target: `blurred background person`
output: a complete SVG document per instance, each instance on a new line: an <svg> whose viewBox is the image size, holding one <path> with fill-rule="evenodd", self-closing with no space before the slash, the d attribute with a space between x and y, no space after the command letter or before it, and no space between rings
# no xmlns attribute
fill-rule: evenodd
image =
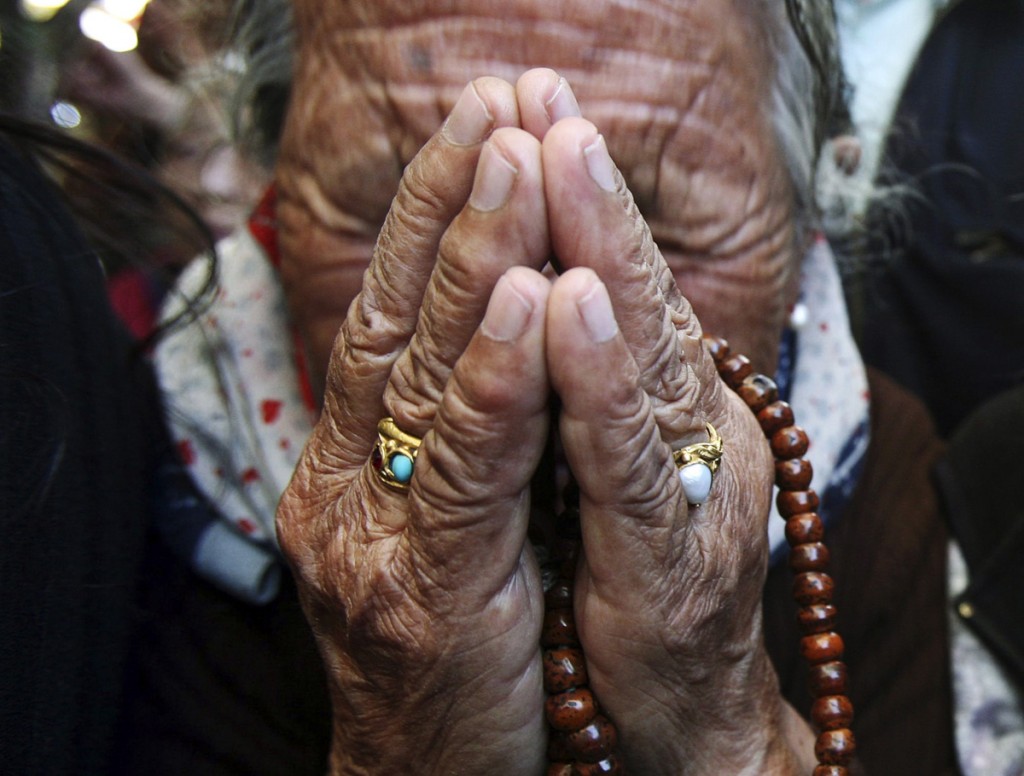
<svg viewBox="0 0 1024 776"><path fill-rule="evenodd" d="M5 49L12 49L1 61L11 80L3 108L16 115L62 126L71 136L99 145L151 172L155 179L179 195L188 208L200 214L215 241L242 223L260 194L266 175L258 165L250 163L231 140L230 105L237 73L224 46L228 25L228 2L196 3L180 0L139 0L133 3L90 2L33 4L27 0L3 15ZM64 182L81 226L103 260L115 306L137 338L150 333L162 297L182 266L206 248L179 215L142 189L119 208L112 208L93 181L77 177ZM33 66L20 79L26 60Z"/></svg>
<svg viewBox="0 0 1024 776"><path fill-rule="evenodd" d="M861 167L832 212L845 235L836 241L844 257L853 330L867 362L890 375L925 401L951 446L936 472L959 548L950 554L958 744L965 773L1024 773L1024 730L1020 704L1024 693L1024 632L1015 613L1023 611L1024 517L1017 494L1024 471L1024 459L1017 452L1024 373L1024 315L1019 304L1024 290L1024 149L1020 129L1024 95L1017 82L1024 69L1024 2L993 0L836 0L841 49L852 92L851 111L863 149Z"/></svg>
<svg viewBox="0 0 1024 776"><path fill-rule="evenodd" d="M165 430L159 394L137 340L154 334L152 312L183 261L202 254L209 280L190 303L200 306L213 285L212 233L229 231L238 212L198 214L216 177L201 175L211 148L223 148L226 129L219 97L202 101L173 79L186 80L184 60L175 72L170 43L152 43L149 63L139 53L114 53L83 38L78 18L98 4L71 3L47 20L28 16L43 11L27 2L0 5L0 311L0 524L4 537L0 575L6 598L0 617L0 769L17 774L115 773L120 760L126 699L138 693L139 624L145 621L143 587L171 584L160 572L159 516L177 504L197 504L188 477L172 477L177 455ZM178 41L199 40L187 22L175 26ZM213 202L243 211L230 188ZM118 28L134 36L137 12ZM229 170L230 187L238 185L237 170Z"/></svg>
<svg viewBox="0 0 1024 776"><path fill-rule="evenodd" d="M851 112L864 150L854 194L845 199L843 215L857 223L859 236L854 245L839 243L853 258L849 287L855 334L869 364L877 366L924 400L945 436L984 401L1024 381L1024 317L1019 312L1019 297L1024 285L1024 151L1019 126L1024 100L1016 81L1024 68L1024 3L995 0L836 0L841 50L852 89ZM896 192L895 197L872 198L870 191Z"/></svg>

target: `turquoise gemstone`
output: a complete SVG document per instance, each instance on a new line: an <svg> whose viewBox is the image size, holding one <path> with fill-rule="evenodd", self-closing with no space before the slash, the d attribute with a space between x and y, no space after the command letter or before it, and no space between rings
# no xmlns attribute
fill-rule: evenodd
<svg viewBox="0 0 1024 776"><path fill-rule="evenodd" d="M413 471L413 461L404 454L397 453L390 458L390 467L394 475L396 481L405 484L410 481Z"/></svg>

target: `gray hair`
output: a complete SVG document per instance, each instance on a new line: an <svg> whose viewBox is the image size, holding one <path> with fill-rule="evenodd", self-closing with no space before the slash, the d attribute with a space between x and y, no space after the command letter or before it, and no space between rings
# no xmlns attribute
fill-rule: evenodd
<svg viewBox="0 0 1024 776"><path fill-rule="evenodd" d="M237 73L237 87L232 102L233 125L236 137L244 149L269 169L273 165L291 92L294 52L294 31L291 3L287 0L237 0L235 10L232 15L231 46L225 58Z"/></svg>
<svg viewBox="0 0 1024 776"><path fill-rule="evenodd" d="M793 188L797 239L801 239L818 222L818 212L815 181L824 135L821 110L822 78L812 62L781 2L773 2L768 5L768 17L766 25L769 31L769 42L777 64L771 97L770 109L777 142L786 165Z"/></svg>

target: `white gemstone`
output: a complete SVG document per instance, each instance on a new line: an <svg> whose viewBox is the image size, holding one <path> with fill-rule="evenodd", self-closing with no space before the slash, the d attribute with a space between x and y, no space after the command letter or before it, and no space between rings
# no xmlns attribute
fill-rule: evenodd
<svg viewBox="0 0 1024 776"><path fill-rule="evenodd" d="M712 483L712 474L710 468L704 463L691 463L681 468L678 473L687 500L690 504L699 505L703 503L709 495Z"/></svg>

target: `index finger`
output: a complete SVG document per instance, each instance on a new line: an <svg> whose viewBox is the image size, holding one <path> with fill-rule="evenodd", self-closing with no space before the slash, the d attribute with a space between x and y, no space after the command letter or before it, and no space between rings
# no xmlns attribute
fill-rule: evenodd
<svg viewBox="0 0 1024 776"><path fill-rule="evenodd" d="M415 331L424 294L446 229L468 200L482 143L495 128L519 123L513 86L497 78L481 78L467 85L441 130L421 149L404 172L397 193L374 248L361 291L351 305L333 349L327 377L322 423L329 428L322 438L336 466L350 475L365 462L376 435L376 421L385 414L382 396L395 361L406 348Z"/></svg>

